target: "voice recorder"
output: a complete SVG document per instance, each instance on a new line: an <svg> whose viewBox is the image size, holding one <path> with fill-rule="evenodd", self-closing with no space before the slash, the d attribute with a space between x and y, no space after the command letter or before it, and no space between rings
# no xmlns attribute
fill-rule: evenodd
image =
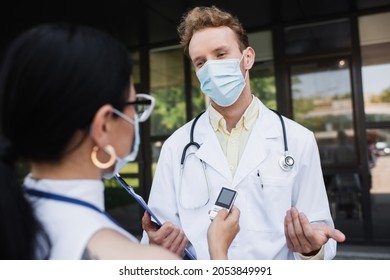
<svg viewBox="0 0 390 280"><path fill-rule="evenodd" d="M234 203L238 191L224 187L223 186L212 209L210 212L209 216L211 220L213 220L219 211L223 208L227 209L228 213Z"/></svg>

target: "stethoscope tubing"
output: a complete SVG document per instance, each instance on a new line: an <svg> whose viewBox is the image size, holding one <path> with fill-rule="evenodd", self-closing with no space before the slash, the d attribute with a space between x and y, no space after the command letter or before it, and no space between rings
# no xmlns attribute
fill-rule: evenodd
<svg viewBox="0 0 390 280"><path fill-rule="evenodd" d="M271 109L269 110L273 111L280 119L280 120L282 128L283 135L284 147L285 154L289 153L288 152L288 147L286 131L285 124L282 116L278 111Z"/></svg>

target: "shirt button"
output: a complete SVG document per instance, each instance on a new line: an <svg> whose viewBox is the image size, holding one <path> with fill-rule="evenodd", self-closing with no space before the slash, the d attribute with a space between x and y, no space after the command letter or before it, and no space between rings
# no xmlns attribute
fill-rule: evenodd
<svg viewBox="0 0 390 280"><path fill-rule="evenodd" d="M236 142L235 138L234 140L233 138L231 141L232 144L235 144Z"/></svg>
<svg viewBox="0 0 390 280"><path fill-rule="evenodd" d="M234 167L231 165L229 167L230 170L233 170Z"/></svg>

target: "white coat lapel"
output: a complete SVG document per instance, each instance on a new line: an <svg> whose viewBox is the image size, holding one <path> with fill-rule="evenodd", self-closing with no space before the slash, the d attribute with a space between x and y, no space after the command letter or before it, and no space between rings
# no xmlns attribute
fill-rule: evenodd
<svg viewBox="0 0 390 280"><path fill-rule="evenodd" d="M273 120L276 115L271 111L267 108L259 101L259 105L260 111L259 116L254 125L252 130L236 171L236 173L233 179L233 186L238 185L242 179L255 169L267 156L269 152L269 143L267 143L268 139L280 137L282 136L280 130L275 126L275 122L271 120Z"/></svg>
<svg viewBox="0 0 390 280"><path fill-rule="evenodd" d="M219 142L213 129L209 121L209 109L204 114L199 120L197 125L198 129L195 128L194 133L194 137L195 141L199 141L200 147L196 153L197 158L198 157L211 167L221 174L230 181L232 181L232 176L228 166L227 160L224 154Z"/></svg>

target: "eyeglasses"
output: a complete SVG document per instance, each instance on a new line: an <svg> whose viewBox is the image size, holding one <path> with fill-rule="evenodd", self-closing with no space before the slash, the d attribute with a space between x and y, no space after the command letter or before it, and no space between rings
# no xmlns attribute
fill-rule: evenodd
<svg viewBox="0 0 390 280"><path fill-rule="evenodd" d="M145 122L150 116L154 108L155 102L155 98L150 95L142 93L138 93L137 95L136 93L136 100L134 101L127 102L124 104L135 106L135 110L138 117L138 121L141 122Z"/></svg>

